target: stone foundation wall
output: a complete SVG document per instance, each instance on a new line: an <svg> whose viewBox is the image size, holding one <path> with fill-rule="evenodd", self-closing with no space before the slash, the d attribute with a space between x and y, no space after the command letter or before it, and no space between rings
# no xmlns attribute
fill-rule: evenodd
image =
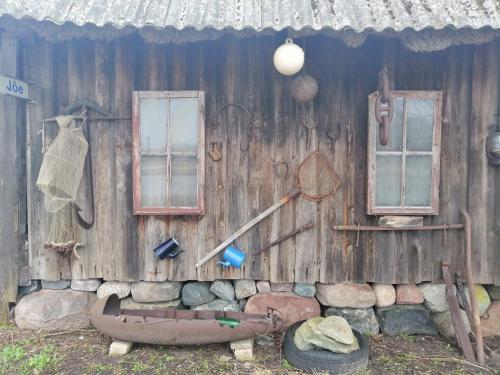
<svg viewBox="0 0 500 375"><path fill-rule="evenodd" d="M96 298L102 298L115 293L120 297L122 308L137 309L171 308L180 309L240 311L266 314L268 306L276 309L288 324L320 315L328 316L335 315L344 317L355 330L371 335L381 332L389 335L408 334L442 334L449 337L454 337L444 284L408 284L400 285L343 283L339 284L274 284L267 281L239 280L217 280L213 282L139 282L135 283L107 281L103 283L97 279L87 280L34 281L30 287L20 287L20 295L24 295L17 304L15 311L15 322L22 329L71 329L88 327L89 321L86 311ZM500 287L477 285L475 290L483 323L484 335L500 334L498 324L500 320ZM466 314L463 310L464 319L467 323Z"/></svg>

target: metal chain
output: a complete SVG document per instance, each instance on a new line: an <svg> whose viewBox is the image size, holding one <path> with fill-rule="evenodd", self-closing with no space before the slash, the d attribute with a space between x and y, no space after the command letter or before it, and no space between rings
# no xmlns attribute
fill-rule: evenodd
<svg viewBox="0 0 500 375"><path fill-rule="evenodd" d="M379 79L378 94L375 103L375 118L379 125L379 138L380 144L384 146L388 143L389 135L389 125L393 119L394 111L394 100L389 89L389 81L387 68L385 65L379 74Z"/></svg>

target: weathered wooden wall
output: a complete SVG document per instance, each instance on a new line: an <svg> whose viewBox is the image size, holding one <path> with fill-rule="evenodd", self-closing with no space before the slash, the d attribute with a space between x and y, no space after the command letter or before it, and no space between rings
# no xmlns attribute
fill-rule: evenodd
<svg viewBox="0 0 500 375"><path fill-rule="evenodd" d="M24 146L23 101L11 96L0 94L0 149L2 153L0 160L0 241L0 325L8 322L8 311L9 303L16 303L19 267L27 264L26 253L24 249L26 230L26 209L25 184ZM17 41L6 33L0 33L0 74L10 77L18 77L19 60L19 45Z"/></svg>
<svg viewBox="0 0 500 375"><path fill-rule="evenodd" d="M30 249L33 277L45 279L101 277L108 280L211 280L217 278L241 278L268 279L275 282L339 282L344 280L401 283L441 279L440 260L449 260L454 269L462 264L463 240L461 231L359 233L333 232L331 224L375 224L375 218L365 215L366 175L367 96L377 88L377 74L383 63L384 41L372 39L358 49L349 49L336 40L321 36L307 38L305 71L318 79L320 88L313 105L319 126L310 132L310 149L306 144L306 130L302 125L304 107L293 102L287 90L289 79L276 73L272 65L272 54L285 36L239 39L228 36L212 42L165 46L146 44L136 35L110 42L82 40L52 44L39 39L24 42L25 76L38 82L35 103L29 110L29 167ZM119 116L130 116L132 90L206 90L207 117L206 142L223 142L223 158L216 162L206 157L206 214L202 217L136 217L132 215L131 146L131 125L129 121L93 124L90 137L96 193L96 223L92 230L79 232L79 240L85 243L80 260L68 260L43 248L49 218L43 206L43 197L35 184L41 160L40 120L57 114L60 109L76 98L90 98ZM404 90L444 90L444 105L442 135L440 216L425 218L425 224L461 223L460 209L470 206L474 224L475 275L480 283L500 283L498 195L498 171L486 164L484 146L486 126L494 121L498 106L500 43L452 48L442 52L418 54L407 51L395 41L388 43L388 61L394 88ZM249 253L277 236L312 220L317 224L314 229L287 241L254 259L249 258L242 270L221 270L214 259L197 270L194 263L236 229L280 198L292 188L297 165L317 147L324 152L344 182L334 197L315 204L300 198L284 207L238 240L237 245ZM170 235L176 236L186 251L175 260L158 261L151 252L161 239ZM226 103L243 104L256 119L251 129L244 113L232 108L223 112L218 123L214 118L215 111ZM327 125L337 122L341 124L341 135L334 149L326 135ZM291 172L286 176L273 168L280 160L288 163ZM83 203L87 186L82 186L78 203ZM55 132L47 132L48 140Z"/></svg>

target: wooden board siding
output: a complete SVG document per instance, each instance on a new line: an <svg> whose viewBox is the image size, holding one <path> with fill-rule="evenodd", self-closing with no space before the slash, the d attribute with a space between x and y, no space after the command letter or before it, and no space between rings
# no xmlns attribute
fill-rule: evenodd
<svg viewBox="0 0 500 375"><path fill-rule="evenodd" d="M0 324L7 324L9 320L9 302L16 302L17 293L18 261L18 254L21 247L19 234L25 230L19 226L20 222L19 188L22 174L18 141L18 131L16 127L17 115L17 108L23 106L22 101L12 96L0 94L0 150L2 150L2 156L0 160L0 206L2 210L0 217L0 236L2 243L0 247L0 295ZM18 45L17 41L0 32L0 74L11 77L19 77L18 66Z"/></svg>
<svg viewBox="0 0 500 375"><path fill-rule="evenodd" d="M248 278L278 282L316 282L333 283L348 280L359 282L403 283L441 280L440 261L449 260L453 272L462 265L463 237L461 231L360 233L332 231L332 224L376 225L377 217L366 216L367 96L377 88L377 74L383 63L383 41L373 38L360 48L350 49L337 41L323 36L307 37L306 72L318 80L319 92L313 104L319 126L310 132L309 149L306 143L306 129L302 126L304 106L293 101L288 92L289 78L279 75L272 65L272 54L284 38L280 35L243 39L227 36L215 41L161 46L144 43L136 34L111 42L76 41L53 44L40 40L24 42L26 77L38 82L35 104L29 107L29 187L30 250L33 278L49 279L101 277L107 280L212 280L218 278ZM206 150L211 142L222 142L222 158L217 162L206 156L206 213L200 217L132 216L131 122L127 121L92 123L90 136L96 197L96 225L89 231L78 230L78 235L85 244L80 261L67 259L43 249L48 227L42 195L35 185L41 161L40 119L55 115L74 98L91 99L118 116L131 116L132 90L201 90L206 92ZM476 278L483 283L500 283L498 228L498 169L485 165L484 142L486 128L498 111L499 41L480 46L454 47L438 53L417 54L407 51L397 42L388 43L388 64L394 90L443 90L443 112L439 216L424 218L424 225L461 222L460 209L470 206L472 212ZM222 269L216 265L218 256L196 270L196 260L207 254L230 234L279 199L294 187L296 170L300 162L315 149L321 149L343 181L334 196L315 204L300 198L287 204L236 241L236 245L249 254L276 238L311 220L317 223L313 229L273 247L253 260L250 256L242 269ZM161 239L175 236L186 251L176 259L159 261L151 251ZM326 133L327 125L339 122L341 131L334 150ZM215 118L216 110L229 103L244 105L253 117L251 128L245 112L235 107L227 107ZM82 185L78 200L84 203L87 186ZM56 135L48 132L48 141Z"/></svg>

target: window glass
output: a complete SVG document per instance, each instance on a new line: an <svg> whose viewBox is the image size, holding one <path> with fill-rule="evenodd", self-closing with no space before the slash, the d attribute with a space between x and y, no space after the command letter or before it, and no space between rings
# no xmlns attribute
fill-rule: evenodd
<svg viewBox="0 0 500 375"><path fill-rule="evenodd" d="M404 98L396 98L394 101L395 106L393 118L389 126L389 136L388 143L384 146L381 145L379 141L379 129L378 124L376 124L377 130L377 151L401 151L402 149L403 141L402 143L403 135L403 120Z"/></svg>
<svg viewBox="0 0 500 375"><path fill-rule="evenodd" d="M198 145L198 98L174 98L170 100L170 135L171 143L170 148L172 152L183 152L196 153Z"/></svg>
<svg viewBox="0 0 500 375"><path fill-rule="evenodd" d="M141 156L141 202L144 207L163 207L167 205L167 190L168 158L165 156Z"/></svg>
<svg viewBox="0 0 500 375"><path fill-rule="evenodd" d="M418 155L420 156L406 156L405 179L405 188L406 186L405 203L406 206L431 206L431 193L432 171L432 156L423 155L425 156Z"/></svg>
<svg viewBox="0 0 500 375"><path fill-rule="evenodd" d="M433 137L434 105L433 99L407 99L407 150L412 151L432 151Z"/></svg>
<svg viewBox="0 0 500 375"><path fill-rule="evenodd" d="M196 207L197 203L197 156L179 156L173 155L171 159L171 205L174 207Z"/></svg>
<svg viewBox="0 0 500 375"><path fill-rule="evenodd" d="M376 195L375 200L376 206L401 206L401 156L397 155L396 156L390 155L377 155L376 160Z"/></svg>
<svg viewBox="0 0 500 375"><path fill-rule="evenodd" d="M167 149L167 136L168 102L166 99L157 99L141 98L140 120L141 152L152 153L166 153Z"/></svg>

